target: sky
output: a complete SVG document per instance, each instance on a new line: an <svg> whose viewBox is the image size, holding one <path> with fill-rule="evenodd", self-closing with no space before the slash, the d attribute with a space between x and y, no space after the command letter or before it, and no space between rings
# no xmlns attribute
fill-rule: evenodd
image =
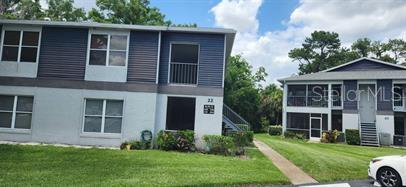
<svg viewBox="0 0 406 187"><path fill-rule="evenodd" d="M215 27L236 29L237 33L232 54L240 54L250 62L255 69L263 65L268 73L267 82L271 83L280 78L290 76L297 73L298 63L292 61L288 56L289 51L296 47L300 47L305 37L316 30L336 31L340 36L341 41L344 46L348 46L354 41L359 38L367 37L373 40L386 41L393 38L399 38L406 39L406 0L151 0L151 5L159 8L166 18L177 24L186 23L195 23L200 27ZM88 10L95 6L95 0L75 0L75 5Z"/></svg>

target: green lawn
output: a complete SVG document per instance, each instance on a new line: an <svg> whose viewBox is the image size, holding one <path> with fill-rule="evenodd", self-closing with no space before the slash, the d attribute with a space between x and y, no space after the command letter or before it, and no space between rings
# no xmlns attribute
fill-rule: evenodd
<svg viewBox="0 0 406 187"><path fill-rule="evenodd" d="M308 143L303 141L282 139L280 136L270 136L267 134L256 134L255 138L264 142L301 168L307 173L320 182L343 180L362 179L367 179L367 170L370 160L375 157L387 155L400 154L406 154L406 150L402 149L359 146L354 146L343 144Z"/></svg>
<svg viewBox="0 0 406 187"><path fill-rule="evenodd" d="M234 157L227 157L194 153L187 153L167 152L155 150L133 151L67 148L47 146L0 145L0 186L21 186L36 185L59 186L154 186L202 186L244 184L284 184L289 183L280 171L256 149L249 149L248 153L251 159L245 160Z"/></svg>

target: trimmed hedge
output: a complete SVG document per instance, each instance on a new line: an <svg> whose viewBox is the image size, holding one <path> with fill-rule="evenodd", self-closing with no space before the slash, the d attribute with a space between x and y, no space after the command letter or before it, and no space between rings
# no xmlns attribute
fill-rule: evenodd
<svg viewBox="0 0 406 187"><path fill-rule="evenodd" d="M307 139L306 135L302 133L298 133L291 131L285 131L283 135L285 139L286 138L293 139L298 139L302 140Z"/></svg>
<svg viewBox="0 0 406 187"><path fill-rule="evenodd" d="M277 136L283 135L282 134L282 126L278 125L274 125L269 127L269 131L268 131L270 135Z"/></svg>
<svg viewBox="0 0 406 187"><path fill-rule="evenodd" d="M360 143L359 130L355 129L346 129L345 132L345 137L347 144L352 145L360 145Z"/></svg>
<svg viewBox="0 0 406 187"><path fill-rule="evenodd" d="M169 151L167 150L186 151L195 151L194 136L194 131L189 130L181 131L164 131L162 130L158 133L157 138L157 144L159 149Z"/></svg>
<svg viewBox="0 0 406 187"><path fill-rule="evenodd" d="M224 155L226 156L235 154L236 148L233 138L228 136L214 135L207 135L203 136L203 140L206 142L207 149L207 153L211 154Z"/></svg>

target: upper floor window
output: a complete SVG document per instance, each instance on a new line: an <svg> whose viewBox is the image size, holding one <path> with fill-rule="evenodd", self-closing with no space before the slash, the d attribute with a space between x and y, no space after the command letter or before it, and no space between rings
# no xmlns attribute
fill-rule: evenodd
<svg viewBox="0 0 406 187"><path fill-rule="evenodd" d="M85 112L83 132L106 133L121 133L122 122L123 112L123 100L114 100L92 99L86 99L85 104Z"/></svg>
<svg viewBox="0 0 406 187"><path fill-rule="evenodd" d="M4 30L3 34L2 49L2 58L1 56L2 61L25 62L29 62L33 63L37 62L38 56L39 41L40 33L39 31L14 30L13 30Z"/></svg>
<svg viewBox="0 0 406 187"><path fill-rule="evenodd" d="M328 85L288 85L287 106L298 106L319 107L328 107Z"/></svg>
<svg viewBox="0 0 406 187"><path fill-rule="evenodd" d="M180 44L173 43L171 45L170 68L170 73L169 77L170 83L185 84L197 84L198 75L199 53L199 45L195 44L186 44L178 43Z"/></svg>
<svg viewBox="0 0 406 187"><path fill-rule="evenodd" d="M31 122L33 106L33 96L16 96L0 95L0 128L17 129L31 129Z"/></svg>
<svg viewBox="0 0 406 187"><path fill-rule="evenodd" d="M122 34L100 34L91 34L89 53L89 65L110 66L126 66L127 61L128 43L128 35Z"/></svg>

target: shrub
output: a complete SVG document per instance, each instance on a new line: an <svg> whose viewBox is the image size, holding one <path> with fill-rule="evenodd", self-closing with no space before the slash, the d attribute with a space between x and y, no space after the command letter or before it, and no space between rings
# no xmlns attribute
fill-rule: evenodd
<svg viewBox="0 0 406 187"><path fill-rule="evenodd" d="M278 136L282 135L282 126L278 125L272 125L274 126L270 126L269 129L269 133L270 135L274 135Z"/></svg>
<svg viewBox="0 0 406 187"><path fill-rule="evenodd" d="M228 136L232 137L234 142L236 146L248 146L252 144L253 140L254 133L251 131L240 131L238 132L234 132L229 134Z"/></svg>
<svg viewBox="0 0 406 187"><path fill-rule="evenodd" d="M359 130L355 129L346 129L345 132L345 137L347 144L352 145L360 145L360 143Z"/></svg>
<svg viewBox="0 0 406 187"><path fill-rule="evenodd" d="M121 142L120 149L122 150L127 149L128 142L126 141L122 143Z"/></svg>
<svg viewBox="0 0 406 187"><path fill-rule="evenodd" d="M245 150L244 147L252 145L254 133L251 131L240 131L238 132L234 132L228 135L233 138L233 141L237 149L236 152L237 155L243 155L245 154Z"/></svg>
<svg viewBox="0 0 406 187"><path fill-rule="evenodd" d="M340 132L336 130L331 130L327 132L323 132L322 138L321 141L325 143L336 143L337 141L337 139L340 134Z"/></svg>
<svg viewBox="0 0 406 187"><path fill-rule="evenodd" d="M208 148L207 152L211 154L225 155L225 156L229 155L233 155L235 152L235 144L233 138L228 136L214 135L206 135L202 137L204 138L202 139L206 142L207 150Z"/></svg>
<svg viewBox="0 0 406 187"><path fill-rule="evenodd" d="M283 135L285 137L283 138L297 139L302 140L306 139L306 135L302 133L298 133L291 131L285 131Z"/></svg>
<svg viewBox="0 0 406 187"><path fill-rule="evenodd" d="M166 150L188 151L193 151L195 150L194 137L194 132L189 130L185 130L187 131L160 131L158 134L157 138L157 142L159 149Z"/></svg>

